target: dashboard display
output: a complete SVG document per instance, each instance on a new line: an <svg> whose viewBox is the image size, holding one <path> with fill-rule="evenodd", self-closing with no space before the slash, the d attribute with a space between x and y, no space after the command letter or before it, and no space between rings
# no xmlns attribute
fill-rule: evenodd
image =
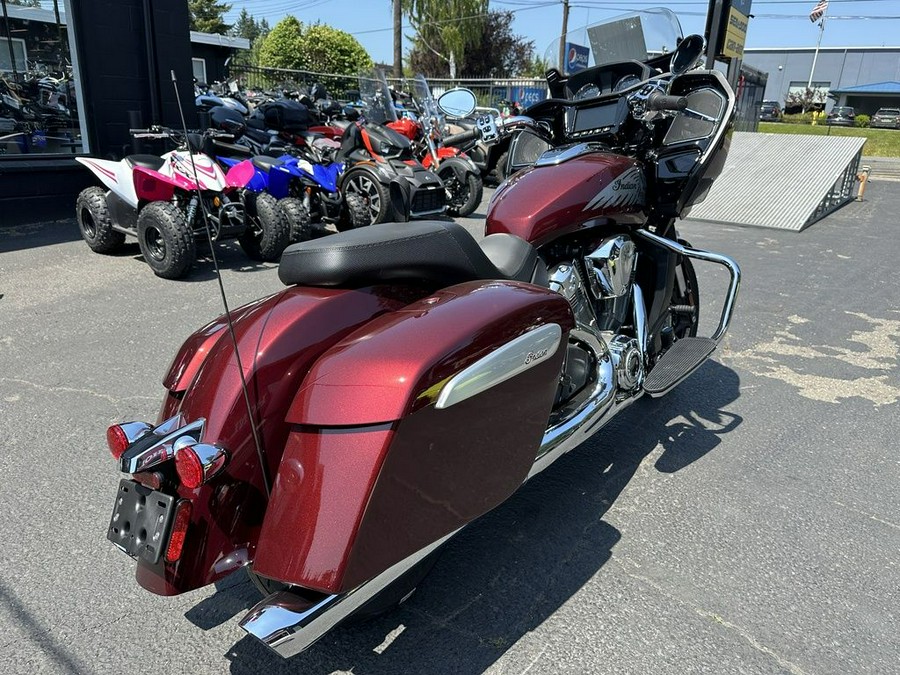
<svg viewBox="0 0 900 675"><path fill-rule="evenodd" d="M617 125L619 121L618 108L618 100L605 105L580 109L577 110L575 119L572 131L576 133L583 131L603 128Z"/></svg>

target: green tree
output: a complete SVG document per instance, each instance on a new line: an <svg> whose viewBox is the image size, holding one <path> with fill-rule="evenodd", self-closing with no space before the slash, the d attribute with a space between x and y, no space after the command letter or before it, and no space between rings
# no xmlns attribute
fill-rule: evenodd
<svg viewBox="0 0 900 675"><path fill-rule="evenodd" d="M214 0L189 0L188 5L191 17L191 30L208 33L226 34L230 26L224 22L224 15L231 9L232 5L218 2Z"/></svg>
<svg viewBox="0 0 900 675"><path fill-rule="evenodd" d="M296 17L289 15L276 24L261 42L259 53L259 65L266 67L290 69L303 69L302 52L304 46L303 37L303 25Z"/></svg>
<svg viewBox="0 0 900 675"><path fill-rule="evenodd" d="M306 65L305 69L315 72L348 75L355 75L361 71L372 67L373 63L368 53L352 35L324 24L316 24L309 27L303 35L303 58Z"/></svg>
<svg viewBox="0 0 900 675"><path fill-rule="evenodd" d="M474 45L481 37L488 8L488 0L404 0L404 10L417 34L416 39L417 43L430 50L447 63L451 77L456 77L458 67L463 63L467 49ZM439 43L444 50L435 49L434 45Z"/></svg>
<svg viewBox="0 0 900 675"><path fill-rule="evenodd" d="M512 32L513 12L492 10L481 26L480 32L472 47L465 52L463 60L458 66L459 76L503 78L533 73L534 43ZM409 57L410 66L413 72L420 72L433 77L446 76L447 62L443 55L447 50L439 35L427 43L419 36L415 37ZM536 75L543 76L543 70Z"/></svg>
<svg viewBox="0 0 900 675"><path fill-rule="evenodd" d="M262 41L259 54L260 66L348 75L355 75L361 70L372 67L372 60L366 51L353 36L325 24L317 24L304 28L303 24L293 16L288 16L278 23Z"/></svg>
<svg viewBox="0 0 900 675"><path fill-rule="evenodd" d="M256 20L250 15L246 8L242 8L237 21L232 26L229 33L234 36L248 39L251 43L259 37L260 31L260 27Z"/></svg>

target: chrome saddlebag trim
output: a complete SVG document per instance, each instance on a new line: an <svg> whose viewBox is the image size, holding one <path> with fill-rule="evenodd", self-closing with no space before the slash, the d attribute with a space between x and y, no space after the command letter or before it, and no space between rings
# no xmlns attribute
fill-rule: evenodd
<svg viewBox="0 0 900 675"><path fill-rule="evenodd" d="M240 627L258 639L282 657L287 658L302 652L416 564L456 534L457 530L421 550L362 585L346 593L327 596L315 604L310 605L299 596L289 590L273 593L254 606L240 622Z"/></svg>

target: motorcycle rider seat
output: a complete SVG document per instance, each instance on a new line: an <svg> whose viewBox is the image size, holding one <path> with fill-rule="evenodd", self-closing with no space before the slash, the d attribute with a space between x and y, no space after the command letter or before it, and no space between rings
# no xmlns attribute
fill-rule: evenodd
<svg viewBox="0 0 900 675"><path fill-rule="evenodd" d="M279 277L285 285L321 286L351 288L380 283L399 281L421 281L449 285L476 280L501 279L546 284L547 270L531 243L510 234L493 234L479 242L462 226L452 221L415 221L408 223L382 223L292 245L285 249L279 267Z"/></svg>
<svg viewBox="0 0 900 675"><path fill-rule="evenodd" d="M165 160L162 158L157 156L146 154L135 154L124 157L124 159L130 168L141 167L157 171L165 165Z"/></svg>
<svg viewBox="0 0 900 675"><path fill-rule="evenodd" d="M254 166L267 173L277 166L283 165L283 161L274 157L263 155L254 156L251 161Z"/></svg>

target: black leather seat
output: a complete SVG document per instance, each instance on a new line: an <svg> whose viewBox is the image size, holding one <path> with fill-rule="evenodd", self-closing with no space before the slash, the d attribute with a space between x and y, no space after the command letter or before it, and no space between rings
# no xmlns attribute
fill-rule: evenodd
<svg viewBox="0 0 900 675"><path fill-rule="evenodd" d="M274 157L263 155L254 156L251 161L254 166L267 173L277 166L283 164L282 160Z"/></svg>
<svg viewBox="0 0 900 675"><path fill-rule="evenodd" d="M160 157L147 154L137 154L124 157L126 163L132 168L137 166L157 171L165 165L165 160Z"/></svg>
<svg viewBox="0 0 900 675"><path fill-rule="evenodd" d="M533 246L514 235L497 234L484 238L482 247L460 224L448 221L414 221L407 223L383 223L289 246L283 253L279 268L279 277L285 285L322 286L352 288L371 284L407 280L416 280L449 285L478 279L505 279L539 283L545 283L547 270Z"/></svg>

